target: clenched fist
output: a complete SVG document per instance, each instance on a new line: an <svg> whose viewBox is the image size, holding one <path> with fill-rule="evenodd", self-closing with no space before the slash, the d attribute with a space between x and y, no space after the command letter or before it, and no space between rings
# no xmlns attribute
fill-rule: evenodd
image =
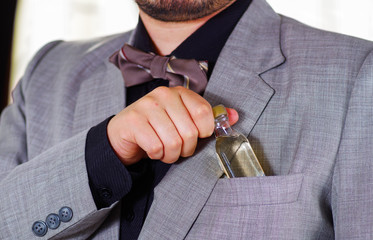
<svg viewBox="0 0 373 240"><path fill-rule="evenodd" d="M127 107L109 121L107 130L109 141L114 150L117 155L125 165L130 165L147 156L152 159L158 159L166 163L173 163L177 161L180 156L185 157L191 156L194 152L197 145L198 138L203 138L208 137L213 133L214 127L214 120L211 106L206 100L196 93L183 87L159 87ZM231 124L234 124L238 119L238 115L236 111L232 109L227 109Z"/></svg>

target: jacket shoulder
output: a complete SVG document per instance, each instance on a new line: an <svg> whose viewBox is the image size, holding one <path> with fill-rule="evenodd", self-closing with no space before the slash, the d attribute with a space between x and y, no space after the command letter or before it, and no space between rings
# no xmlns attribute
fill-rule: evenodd
<svg viewBox="0 0 373 240"><path fill-rule="evenodd" d="M22 78L22 87L24 91L27 89L31 82L35 81L42 82L50 81L50 79L44 76L56 76L65 75L73 72L83 74L90 71L105 61L126 42L129 41L132 31L129 32L107 36L84 40L70 41L65 41L59 40L48 43L38 51L28 65L24 75Z"/></svg>
<svg viewBox="0 0 373 240"><path fill-rule="evenodd" d="M307 43L313 43L320 46L330 46L333 42L335 47L339 47L365 49L372 49L373 45L373 41L365 40L360 38L347 35L330 31L322 30L305 24L293 19L286 16L280 15L281 19L281 28L282 36L283 40L290 40L290 38L294 40L302 40Z"/></svg>
<svg viewBox="0 0 373 240"><path fill-rule="evenodd" d="M356 75L366 58L373 50L373 42L355 37L329 31L318 29L307 25L288 17L281 15L281 47L284 55L288 61L296 63L298 66L316 64L320 66L320 68L329 68L340 69L344 71L350 71L349 74Z"/></svg>

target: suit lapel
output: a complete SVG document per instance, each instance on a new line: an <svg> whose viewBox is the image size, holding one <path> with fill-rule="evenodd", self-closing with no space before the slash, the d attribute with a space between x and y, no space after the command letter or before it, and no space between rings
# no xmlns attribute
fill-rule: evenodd
<svg viewBox="0 0 373 240"><path fill-rule="evenodd" d="M116 51L128 40L129 36L128 34L124 34L104 39L87 51L83 61L74 69L73 73L76 84L79 85L79 94L77 98L74 115L74 122L73 131L76 133L91 127L99 123L108 117L121 111L125 105L125 90L123 78L121 73L115 65L109 62L109 57Z"/></svg>
<svg viewBox="0 0 373 240"><path fill-rule="evenodd" d="M239 131L248 135L261 115L273 95L274 91L259 75L283 63L284 59L280 47L280 17L274 13L264 0L254 0L232 33L220 55L211 77L204 96L212 105L221 104L237 109L240 115L240 120L234 127ZM154 200L140 235L140 239L184 239L201 211L216 183L222 174L217 162L215 151L215 141L213 136L209 138L200 140L195 155L187 159L182 159L172 166L168 173L155 189Z"/></svg>

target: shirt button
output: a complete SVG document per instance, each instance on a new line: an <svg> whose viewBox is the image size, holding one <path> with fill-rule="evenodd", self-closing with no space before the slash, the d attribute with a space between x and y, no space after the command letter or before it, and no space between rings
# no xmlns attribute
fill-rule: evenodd
<svg viewBox="0 0 373 240"><path fill-rule="evenodd" d="M113 194L111 190L112 189L106 188L100 188L100 196L104 199L111 199Z"/></svg>
<svg viewBox="0 0 373 240"><path fill-rule="evenodd" d="M48 227L48 228L53 229L57 229L60 225L60 221L61 223L59 216L57 214L51 213L53 214L49 214L46 219L46 223Z"/></svg>
<svg viewBox="0 0 373 240"><path fill-rule="evenodd" d="M64 206L66 207L62 207L59 211L59 215L60 221L64 222L68 222L72 219L73 215L73 212L71 208Z"/></svg>
<svg viewBox="0 0 373 240"><path fill-rule="evenodd" d="M45 222L41 221L37 221L33 223L32 229L33 233L37 236L40 237L44 236L47 233L48 229L48 228Z"/></svg>

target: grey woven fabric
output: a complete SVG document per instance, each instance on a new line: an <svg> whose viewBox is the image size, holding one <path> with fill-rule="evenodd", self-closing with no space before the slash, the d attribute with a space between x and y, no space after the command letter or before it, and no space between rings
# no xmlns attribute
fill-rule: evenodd
<svg viewBox="0 0 373 240"><path fill-rule="evenodd" d="M141 239L373 239L373 43L350 37L313 29L286 17L277 15L263 0L254 0L225 45L203 96L213 105L221 103L238 110L240 119L235 128L248 136L267 176L258 178L219 179L222 173L216 161L213 137L199 141L196 154L173 165L156 189L153 203L140 235ZM109 56L126 42L131 42L129 33L122 35L82 42L54 42L43 48L30 64L24 77L14 92L14 103L2 112L0 126L0 239L39 239L31 231L32 222L45 219L48 214L57 212L60 207L69 206L75 212L72 220L55 230L49 230L44 238L59 239L118 239L120 201L109 208L97 211L89 189L84 157L85 138L88 129L124 107L124 85L120 71L108 61Z"/></svg>

